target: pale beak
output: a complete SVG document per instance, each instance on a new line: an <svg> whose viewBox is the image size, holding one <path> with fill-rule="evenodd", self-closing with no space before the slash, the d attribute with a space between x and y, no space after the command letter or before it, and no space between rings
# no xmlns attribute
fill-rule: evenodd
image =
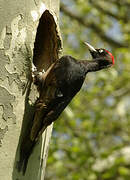
<svg viewBox="0 0 130 180"><path fill-rule="evenodd" d="M95 48L88 43L86 42L84 42L87 47L88 47L90 51L94 51L97 52Z"/></svg>

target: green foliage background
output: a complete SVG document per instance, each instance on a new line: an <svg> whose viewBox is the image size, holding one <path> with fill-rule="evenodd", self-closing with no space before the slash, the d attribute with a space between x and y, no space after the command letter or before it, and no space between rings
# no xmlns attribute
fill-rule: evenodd
<svg viewBox="0 0 130 180"><path fill-rule="evenodd" d="M80 59L87 59L91 58L88 51L83 43L85 40L97 48L103 47L111 51L115 58L115 64L112 68L98 72L87 74L86 81L81 90L62 114L58 121L55 122L50 146L45 179L48 180L130 180L130 20L130 0L110 0L106 1L102 0L97 1L87 0L62 0L61 3L60 26L64 45L63 54L68 54Z"/></svg>

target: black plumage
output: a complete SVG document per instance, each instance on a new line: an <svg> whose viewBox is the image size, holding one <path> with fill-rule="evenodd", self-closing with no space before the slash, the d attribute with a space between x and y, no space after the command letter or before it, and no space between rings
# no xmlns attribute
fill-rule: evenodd
<svg viewBox="0 0 130 180"><path fill-rule="evenodd" d="M47 72L42 74L39 79L37 78L38 84L37 82L40 95L38 100L36 103L36 115L36 119L40 117L40 120L35 120L34 118L34 121L31 132L31 139L34 140L46 129L46 127L56 120L64 109L70 102L73 98L79 91L80 90L85 79L87 73L90 72L98 71L102 69L107 68L113 65L114 61L113 56L110 54L104 49L93 49L89 48L91 54L93 58L94 59L90 61L86 60L77 60L74 58L70 56L64 56L62 57L53 64L52 65L47 71ZM44 103L41 102L44 101Z"/></svg>
<svg viewBox="0 0 130 180"><path fill-rule="evenodd" d="M95 49L90 45L87 43L85 44L88 46L93 59L89 61L87 60L78 60L70 56L64 56L59 59L53 63L45 73L35 73L34 71L34 83L37 85L39 93L39 97L35 104L35 111L34 118L32 123L32 127L30 129L28 140L23 141L23 145L21 149L21 153L24 156L20 159L26 159L24 160L24 172L25 172L27 164L28 159L33 148L39 137L50 124L56 120L57 120L60 115L65 108L79 91L81 88L85 79L87 73L97 71L106 68L111 67L114 63L114 59L111 53L104 49ZM28 147L28 143L29 145L31 147Z"/></svg>

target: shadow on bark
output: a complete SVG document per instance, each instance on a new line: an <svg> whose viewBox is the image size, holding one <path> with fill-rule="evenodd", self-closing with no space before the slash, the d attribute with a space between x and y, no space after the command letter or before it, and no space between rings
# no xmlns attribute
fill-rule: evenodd
<svg viewBox="0 0 130 180"><path fill-rule="evenodd" d="M12 180L18 180L23 179L21 180L28 179L37 179L38 173L40 177L41 172L37 172L41 170L40 165L40 158L42 142L42 138L40 138L36 145L34 143L33 145L29 144L27 144L30 149L31 147L31 150L28 155L23 152L22 153L20 152L24 150L22 148L24 145L24 149L26 147L24 143L25 139L26 141L25 143L30 142L26 140L29 136L30 131L35 110L35 107L30 105L29 103L29 99L28 99L30 91L31 83L30 81L30 83L26 94L25 103L25 108L23 120L21 132L15 158L14 165L13 169ZM27 166L26 174L23 177L23 172L25 171L26 167ZM32 153L34 145L35 145L35 154ZM19 170L23 170L24 171L20 173ZM29 157L29 161L28 163L28 159ZM32 154L31 156L29 155ZM28 157L25 157L26 156Z"/></svg>

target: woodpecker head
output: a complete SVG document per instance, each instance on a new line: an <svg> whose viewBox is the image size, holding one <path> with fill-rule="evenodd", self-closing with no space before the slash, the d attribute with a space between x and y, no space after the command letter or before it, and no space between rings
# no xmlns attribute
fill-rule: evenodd
<svg viewBox="0 0 130 180"><path fill-rule="evenodd" d="M108 63L108 66L114 65L114 56L107 50L102 48L98 49L96 49L92 46L86 42L85 43L87 47L88 47L91 54L94 60L98 60L98 58L100 62L102 59L104 63L106 60L106 66Z"/></svg>

